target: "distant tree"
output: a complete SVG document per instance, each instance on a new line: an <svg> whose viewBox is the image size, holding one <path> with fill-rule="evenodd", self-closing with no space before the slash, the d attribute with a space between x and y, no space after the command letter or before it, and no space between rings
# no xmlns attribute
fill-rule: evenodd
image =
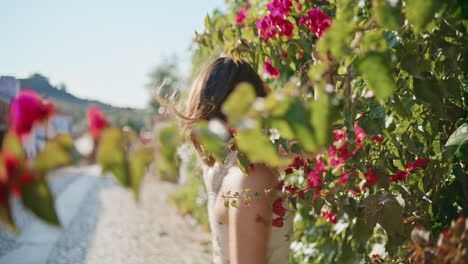
<svg viewBox="0 0 468 264"><path fill-rule="evenodd" d="M155 93L158 88L164 83L163 87L161 89L160 94L164 97L168 97L173 96L178 97L183 84L184 84L184 78L180 75L178 60L176 56L172 56L163 60L163 62L156 66L153 71L149 72L149 81L146 87L150 91L150 95L149 108L156 113L158 113L160 109L160 105L155 99Z"/></svg>

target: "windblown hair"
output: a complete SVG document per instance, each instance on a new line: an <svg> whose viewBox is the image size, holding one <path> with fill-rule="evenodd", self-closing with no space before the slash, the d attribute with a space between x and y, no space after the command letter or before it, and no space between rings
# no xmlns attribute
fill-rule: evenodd
<svg viewBox="0 0 468 264"><path fill-rule="evenodd" d="M221 107L227 98L239 83L244 82L250 83L254 88L257 97L265 97L269 91L251 65L243 61L236 62L230 58L226 58L222 57L217 59L202 71L193 81L189 95L188 102L185 114L180 113L174 106L174 105L157 95L156 98L160 104L184 121L184 131L192 143L204 163L211 167L215 162L214 158L202 148L192 131L193 126L200 120L209 120L215 118L226 121L226 116L221 112Z"/></svg>

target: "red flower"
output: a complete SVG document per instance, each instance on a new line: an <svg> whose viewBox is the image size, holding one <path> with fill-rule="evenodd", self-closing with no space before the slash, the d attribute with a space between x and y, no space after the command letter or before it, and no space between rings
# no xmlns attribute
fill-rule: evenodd
<svg viewBox="0 0 468 264"><path fill-rule="evenodd" d="M414 161L414 166L415 168L419 168L423 169L421 168L425 167L426 163L431 160L429 159L417 158L415 162Z"/></svg>
<svg viewBox="0 0 468 264"><path fill-rule="evenodd" d="M232 127L234 128L230 128L230 131L233 137L237 136L236 135L236 128Z"/></svg>
<svg viewBox="0 0 468 264"><path fill-rule="evenodd" d="M3 179L0 178L1 181L2 179L5 183L6 182L10 179L14 172L18 169L20 165L18 157L13 153L7 150L5 150L2 152L2 156L4 167L5 167L6 177Z"/></svg>
<svg viewBox="0 0 468 264"><path fill-rule="evenodd" d="M408 162L405 166L405 167L408 172L410 172L415 169L414 163Z"/></svg>
<svg viewBox="0 0 468 264"><path fill-rule="evenodd" d="M367 135L361 127L356 123L354 126L356 141L356 147L353 152L354 153L356 153L363 145L363 141L364 139Z"/></svg>
<svg viewBox="0 0 468 264"><path fill-rule="evenodd" d="M301 50L298 55L298 59L299 59L303 58L304 54L303 50L302 52Z"/></svg>
<svg viewBox="0 0 468 264"><path fill-rule="evenodd" d="M91 106L88 110L87 117L88 125L90 133L93 138L93 139L98 140L100 137L102 130L107 127L108 124L106 119L104 115L100 109L94 106Z"/></svg>
<svg viewBox="0 0 468 264"><path fill-rule="evenodd" d="M279 181L279 182L276 186L277 189L281 191L283 189L284 185L284 180L283 180Z"/></svg>
<svg viewBox="0 0 468 264"><path fill-rule="evenodd" d="M299 24L304 24L312 30L319 39L330 26L331 24L331 19L325 14L323 12L318 6L317 8L307 11L307 17L304 17L299 20Z"/></svg>
<svg viewBox="0 0 468 264"><path fill-rule="evenodd" d="M400 182L398 181L406 182L407 178L407 177L409 173L408 171L398 171L397 173L393 175L389 178L389 182Z"/></svg>
<svg viewBox="0 0 468 264"><path fill-rule="evenodd" d="M293 173L293 169L292 168L289 168L285 169L285 174L288 175L292 174Z"/></svg>
<svg viewBox="0 0 468 264"><path fill-rule="evenodd" d="M280 228L284 225L284 221L283 223L284 219L280 216L278 217L277 217L274 219L272 219L272 225L276 227Z"/></svg>
<svg viewBox="0 0 468 264"><path fill-rule="evenodd" d="M350 173L345 173L338 181L338 183L343 185L347 183L348 179L349 179Z"/></svg>
<svg viewBox="0 0 468 264"><path fill-rule="evenodd" d="M373 137L372 135L371 140L374 141L379 145L381 145L383 141L383 138L377 135L374 136Z"/></svg>
<svg viewBox="0 0 468 264"><path fill-rule="evenodd" d="M265 60L264 71L264 72L269 74L270 76L274 78L278 78L280 75L280 74L279 70L272 65L270 60Z"/></svg>
<svg viewBox="0 0 468 264"><path fill-rule="evenodd" d="M287 210L287 209L283 207L283 199L281 198L277 198L273 203L273 207L272 209L273 213L274 213L279 216L284 217Z"/></svg>
<svg viewBox="0 0 468 264"><path fill-rule="evenodd" d="M44 103L38 93L32 90L23 89L14 99L11 105L11 109L9 117L12 123L12 129L17 135L21 137L27 135L31 130L33 126L36 122L40 122L51 116L54 112L54 107L52 103Z"/></svg>
<svg viewBox="0 0 468 264"><path fill-rule="evenodd" d="M236 17L234 22L236 25L240 25L244 24L247 17L247 12L248 8L247 7L243 7L238 13Z"/></svg>
<svg viewBox="0 0 468 264"><path fill-rule="evenodd" d="M36 177L31 171L28 171L24 172L18 176L18 179L15 179L15 180L12 185L12 192L14 196L20 197L21 195L21 189L25 186L30 184L33 183L36 178Z"/></svg>
<svg viewBox="0 0 468 264"><path fill-rule="evenodd" d="M281 57L285 58L289 57L288 56L287 52L283 50L280 55Z"/></svg>
<svg viewBox="0 0 468 264"><path fill-rule="evenodd" d="M291 194L290 195L294 196L299 188L297 186L290 184L285 187L286 191L287 191Z"/></svg>
<svg viewBox="0 0 468 264"><path fill-rule="evenodd" d="M324 217L326 217L328 222L335 224L337 223L337 215L334 213L332 213L326 210L325 210L321 212L321 216Z"/></svg>
<svg viewBox="0 0 468 264"><path fill-rule="evenodd" d="M366 178L366 184L371 185L372 185L378 182L380 178L379 175L375 174L372 169L373 168L368 168L368 173L364 173L364 177Z"/></svg>

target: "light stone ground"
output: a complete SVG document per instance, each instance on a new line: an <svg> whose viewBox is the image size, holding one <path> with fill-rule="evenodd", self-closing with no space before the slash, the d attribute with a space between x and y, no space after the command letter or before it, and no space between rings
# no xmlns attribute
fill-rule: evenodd
<svg viewBox="0 0 468 264"><path fill-rule="evenodd" d="M151 179L147 177L143 185L141 196L137 203L133 198L133 194L128 190L118 187L103 190L99 196L101 203L101 213L96 229L95 236L88 248L86 263L106 264L129 263L182 263L187 264L210 263L210 235L203 231L188 218L182 218L175 209L167 204L167 195L174 190L175 185Z"/></svg>

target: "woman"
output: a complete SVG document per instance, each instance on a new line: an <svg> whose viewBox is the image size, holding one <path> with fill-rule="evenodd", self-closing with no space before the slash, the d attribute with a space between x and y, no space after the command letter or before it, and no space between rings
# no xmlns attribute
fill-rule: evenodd
<svg viewBox="0 0 468 264"><path fill-rule="evenodd" d="M204 180L208 193L208 201L209 219L212 232L214 264L239 264L288 263L289 255L290 236L292 232L292 217L288 217L281 228L271 226L272 212L272 203L275 198L275 194L251 202L249 206L241 205L237 208L232 207L226 208L221 194L229 192L234 193L247 189L251 189L251 193L263 194L265 189L275 189L278 183L278 172L261 164L254 164L249 172L249 176L245 176L239 168L237 163L236 150L230 153L225 164L218 164L210 154L204 151L191 131L194 124L198 121L216 119L226 122L226 118L221 110L221 106L236 86L242 82L248 82L254 87L257 97L266 97L268 90L256 72L247 62L236 62L228 58L219 58L202 71L193 83L189 97L186 115L177 114L186 121L186 132L198 153L203 163Z"/></svg>

